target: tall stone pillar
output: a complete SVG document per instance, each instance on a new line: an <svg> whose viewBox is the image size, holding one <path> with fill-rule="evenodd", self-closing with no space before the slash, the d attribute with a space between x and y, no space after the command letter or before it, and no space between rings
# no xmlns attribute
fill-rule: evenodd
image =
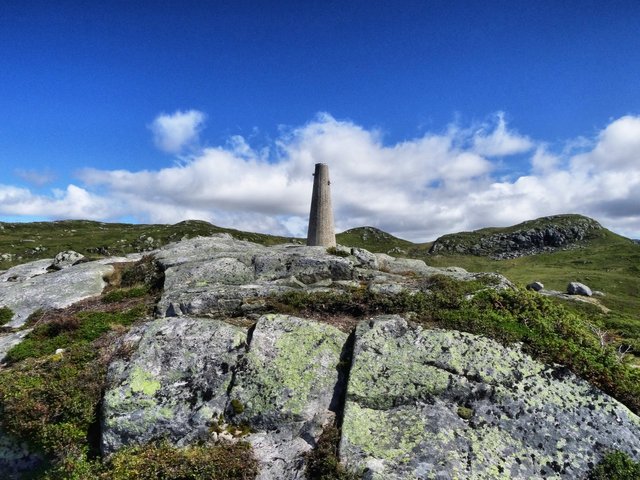
<svg viewBox="0 0 640 480"><path fill-rule="evenodd" d="M336 246L333 215L331 202L329 172L327 164L319 163L315 165L314 180L309 222L307 242L307 246L323 246L327 247Z"/></svg>

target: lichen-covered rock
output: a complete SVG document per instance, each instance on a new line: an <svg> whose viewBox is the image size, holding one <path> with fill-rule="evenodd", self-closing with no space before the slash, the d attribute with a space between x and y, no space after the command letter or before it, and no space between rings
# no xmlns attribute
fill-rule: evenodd
<svg viewBox="0 0 640 480"><path fill-rule="evenodd" d="M85 263L61 270L48 273L34 274L41 271L45 261L38 261L29 264L11 268L3 274L4 281L0 281L0 306L9 307L14 313L14 317L6 326L17 328L22 326L32 312L41 309L64 308L87 298L99 295L106 285L105 279L114 273L113 266L97 262Z"/></svg>
<svg viewBox="0 0 640 480"><path fill-rule="evenodd" d="M121 350L135 350L130 359L118 359L110 365L108 373L109 387L104 396L102 412L102 449L105 454L109 454L129 444L143 444L154 439L165 438L177 445L185 445L208 436L209 428L224 411L227 401L227 391L231 383L233 370L240 354L244 352L247 330L216 320L183 317L154 320L135 328L124 338Z"/></svg>
<svg viewBox="0 0 640 480"><path fill-rule="evenodd" d="M347 338L346 334L329 325L285 315L267 315L260 318L251 337L250 347L244 363L238 370L230 396L231 400L229 413L233 422L246 424L257 432L246 437L254 447L254 452L261 464L259 479L287 480L304 478L304 466L303 455L313 447L325 424L331 421L340 400L343 386L338 367Z"/></svg>
<svg viewBox="0 0 640 480"><path fill-rule="evenodd" d="M345 407L340 450L341 459L352 469L365 470L365 479L428 479L471 478L476 479L583 478L608 449L620 449L640 459L640 419L622 405L573 375L562 367L547 367L514 348L506 348L489 339L455 331L427 330L410 326L399 316L385 316L360 323L357 329Z"/></svg>

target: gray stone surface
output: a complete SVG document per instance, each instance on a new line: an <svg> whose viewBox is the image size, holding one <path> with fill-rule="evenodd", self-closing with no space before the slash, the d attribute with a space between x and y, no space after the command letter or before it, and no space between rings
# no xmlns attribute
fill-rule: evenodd
<svg viewBox="0 0 640 480"><path fill-rule="evenodd" d="M567 287L567 293L570 295L578 295L591 297L593 294L591 288L586 285L582 283L578 282L570 282Z"/></svg>
<svg viewBox="0 0 640 480"><path fill-rule="evenodd" d="M384 316L360 324L357 329L352 366L350 373L340 449L341 458L352 469L365 469L365 479L431 479L471 478L478 479L583 478L607 449L621 449L636 459L640 458L640 419L625 407L559 366L548 367L513 348L506 348L489 339L455 331L425 330L409 326L399 316Z"/></svg>
<svg viewBox="0 0 640 480"><path fill-rule="evenodd" d="M111 275L114 270L112 266L94 262L80 264L63 270L44 273L42 268L45 261L38 261L12 268L3 274L4 281L0 280L0 306L9 307L14 313L14 317L6 326L17 328L22 326L31 313L39 309L64 308L77 302L100 294L106 285L105 278Z"/></svg>
<svg viewBox="0 0 640 480"><path fill-rule="evenodd" d="M529 283L526 287L527 289L532 290L537 292L543 289L544 289L544 284L538 281L536 281Z"/></svg>
<svg viewBox="0 0 640 480"><path fill-rule="evenodd" d="M67 250L59 253L55 255L51 268L59 270L73 266L77 263L85 260L85 256L75 251L71 250Z"/></svg>
<svg viewBox="0 0 640 480"><path fill-rule="evenodd" d="M232 418L235 423L245 423L258 432L248 437L261 464L259 479L287 480L304 479L304 466L303 455L314 446L325 425L332 421L341 396L343 386L339 382L338 364L348 335L329 325L285 315L268 315L260 318L252 334L250 346L246 359L238 371L229 397L244 409Z"/></svg>
<svg viewBox="0 0 640 480"><path fill-rule="evenodd" d="M0 333L0 362L3 361L8 351L23 340L25 336L29 334L32 329L25 329L17 332L7 333Z"/></svg>
<svg viewBox="0 0 640 480"><path fill-rule="evenodd" d="M246 330L217 320L184 317L155 320L135 328L123 339L124 349L133 351L130 359L118 359L110 365L108 373L108 389L105 394L102 411L102 452L109 454L128 444L143 444L154 439L166 438L174 444L183 445L208 437L210 425L226 410L227 392L232 380L232 374L240 354L245 350Z"/></svg>
<svg viewBox="0 0 640 480"><path fill-rule="evenodd" d="M48 268L52 263L53 259L43 259L15 266L0 274L0 286L5 282L21 282L39 275L47 274Z"/></svg>

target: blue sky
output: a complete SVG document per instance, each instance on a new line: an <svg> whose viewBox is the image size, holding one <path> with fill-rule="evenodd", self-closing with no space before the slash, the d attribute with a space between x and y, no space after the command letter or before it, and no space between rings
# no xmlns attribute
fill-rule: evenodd
<svg viewBox="0 0 640 480"><path fill-rule="evenodd" d="M257 1L111 1L5 1L0 9L0 219L15 221L69 218L173 223L188 218L201 218L220 225L274 233L304 235L310 199L313 162L330 163L338 230L368 224L414 240L430 240L444 233L493 225L506 225L548 214L575 212L590 215L621 234L640 238L640 2L605 2Z"/></svg>

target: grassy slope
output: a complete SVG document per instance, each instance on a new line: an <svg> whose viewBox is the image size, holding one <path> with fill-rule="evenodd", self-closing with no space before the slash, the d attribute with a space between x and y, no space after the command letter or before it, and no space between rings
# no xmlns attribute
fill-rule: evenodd
<svg viewBox="0 0 640 480"><path fill-rule="evenodd" d="M218 233L228 233L237 238L267 245L289 242L294 239L222 228L203 221L187 221L172 225L151 225L107 223L79 220L23 223L0 223L0 255L7 253L15 256L11 261L0 261L0 270L18 264L43 258L51 258L61 251L71 249L90 257L100 256L97 249L110 255L119 255L152 249L182 239L183 237L206 236ZM153 243L147 242L148 237L154 239Z"/></svg>

